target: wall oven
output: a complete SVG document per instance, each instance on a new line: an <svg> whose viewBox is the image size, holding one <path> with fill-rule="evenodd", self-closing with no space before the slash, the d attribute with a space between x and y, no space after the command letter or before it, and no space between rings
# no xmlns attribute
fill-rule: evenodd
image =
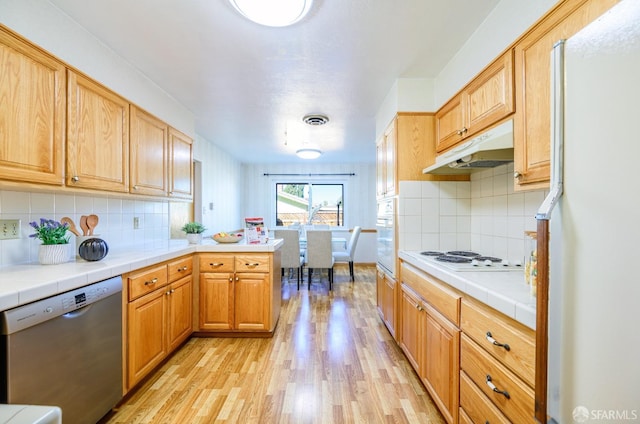
<svg viewBox="0 0 640 424"><path fill-rule="evenodd" d="M390 274L395 277L396 267L397 248L396 241L396 198L380 199L377 203L377 219L376 223L377 251L377 263Z"/></svg>

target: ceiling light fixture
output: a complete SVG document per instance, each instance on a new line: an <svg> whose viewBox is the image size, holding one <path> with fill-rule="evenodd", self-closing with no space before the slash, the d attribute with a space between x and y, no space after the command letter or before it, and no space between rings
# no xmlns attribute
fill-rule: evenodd
<svg viewBox="0 0 640 424"><path fill-rule="evenodd" d="M296 155L301 158L304 159L315 159L321 156L322 153L323 152L317 149L308 148L304 148L296 151Z"/></svg>
<svg viewBox="0 0 640 424"><path fill-rule="evenodd" d="M229 0L233 7L246 18L256 23L267 26L276 27L282 27L292 25L303 19L310 9L313 0Z"/></svg>

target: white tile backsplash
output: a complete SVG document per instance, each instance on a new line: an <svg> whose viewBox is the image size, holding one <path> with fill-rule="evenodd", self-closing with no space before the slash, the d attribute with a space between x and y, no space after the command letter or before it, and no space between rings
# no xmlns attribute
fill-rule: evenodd
<svg viewBox="0 0 640 424"><path fill-rule="evenodd" d="M399 208L399 248L406 250L438 250L471 249L489 255L502 257L511 260L522 260L525 246L524 230L536 230L535 213L546 195L546 190L514 192L513 177L513 164L503 166L474 173L469 182L403 182L400 186L400 203L406 200L403 207ZM413 207L421 209L421 217L419 221L414 220L415 212ZM416 193L420 193L421 199L419 207L415 202Z"/></svg>
<svg viewBox="0 0 640 424"><path fill-rule="evenodd" d="M100 221L94 232L108 243L110 250L114 251L120 248L139 244L144 245L169 241L169 211L168 202L122 199L101 196L94 197L84 194L80 195L51 193L36 193L0 190L0 219L21 219L21 239L0 240L0 267L33 262L37 261L39 241L29 237L34 232L28 222L38 221L42 218L60 219L65 216L72 218L80 231L80 216L95 213L99 215ZM133 230L133 216L139 216L141 225L139 230ZM414 200L420 205L420 198ZM420 215L415 218L420 221Z"/></svg>

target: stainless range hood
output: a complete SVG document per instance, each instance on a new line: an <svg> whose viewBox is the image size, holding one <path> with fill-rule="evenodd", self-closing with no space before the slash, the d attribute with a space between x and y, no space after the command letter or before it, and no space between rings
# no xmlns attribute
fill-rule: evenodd
<svg viewBox="0 0 640 424"><path fill-rule="evenodd" d="M513 121L509 120L475 137L459 146L452 149L436 157L436 163L424 169L422 173L429 174L449 175L460 174L468 174L479 170L496 167L513 161Z"/></svg>

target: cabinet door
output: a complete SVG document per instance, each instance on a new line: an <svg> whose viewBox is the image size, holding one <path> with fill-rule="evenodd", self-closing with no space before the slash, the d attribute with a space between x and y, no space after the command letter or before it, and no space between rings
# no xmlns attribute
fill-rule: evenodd
<svg viewBox="0 0 640 424"><path fill-rule="evenodd" d="M457 423L459 401L458 393L459 385L459 354L460 330L427 304L426 309L425 334L425 352L422 379L446 420L450 423Z"/></svg>
<svg viewBox="0 0 640 424"><path fill-rule="evenodd" d="M128 387L130 388L138 382L165 358L167 354L166 331L166 290L159 289L149 294L144 296L128 304L128 332L127 336L128 344Z"/></svg>
<svg viewBox="0 0 640 424"><path fill-rule="evenodd" d="M171 127L169 130L169 139L171 148L169 156L170 166L170 179L169 196L177 198L191 199L193 195L192 189L193 179L193 174L192 139Z"/></svg>
<svg viewBox="0 0 640 424"><path fill-rule="evenodd" d="M234 284L235 285L234 292L234 328L238 330L247 330L260 331L269 329L269 313L270 309L269 300L269 293L270 289L269 278L269 274L261 273L237 273Z"/></svg>
<svg viewBox="0 0 640 424"><path fill-rule="evenodd" d="M181 343L192 333L192 309L193 301L192 294L193 290L192 277L189 275L171 284L167 292L168 296L168 339L169 337L168 348L169 352L173 351Z"/></svg>
<svg viewBox="0 0 640 424"><path fill-rule="evenodd" d="M385 194L385 184L386 180L385 171L385 152L386 154L385 138L383 135L376 145L376 193L377 197L383 197Z"/></svg>
<svg viewBox="0 0 640 424"><path fill-rule="evenodd" d="M201 330L229 330L233 328L233 274L223 272L219 273L200 273L200 302L199 325Z"/></svg>
<svg viewBox="0 0 640 424"><path fill-rule="evenodd" d="M511 49L486 68L478 77L473 80L465 90L468 121L468 132L465 137L472 136L483 130L514 112L513 67L513 51Z"/></svg>
<svg viewBox="0 0 640 424"><path fill-rule="evenodd" d="M131 117L130 144L130 192L136 194L166 196L168 180L168 126L162 121L132 105L130 109Z"/></svg>
<svg viewBox="0 0 640 424"><path fill-rule="evenodd" d="M391 335L395 337L395 327L396 323L395 321L397 305L396 304L396 293L397 281L392 277L386 274L384 275L383 296L383 301L384 319Z"/></svg>
<svg viewBox="0 0 640 424"><path fill-rule="evenodd" d="M463 115L465 108L462 102L463 98L462 93L454 97L450 100L441 108L436 113L436 151L440 153L462 140L465 134L462 130L467 120Z"/></svg>
<svg viewBox="0 0 640 424"><path fill-rule="evenodd" d="M400 320L399 337L400 345L410 363L419 375L421 376L423 359L422 361L424 339L423 334L426 316L419 298L409 288L402 284L401 288L400 311Z"/></svg>
<svg viewBox="0 0 640 424"><path fill-rule="evenodd" d="M128 192L129 188L129 102L89 79L69 70L68 75L67 140L67 167L66 184L70 186L120 192Z"/></svg>
<svg viewBox="0 0 640 424"><path fill-rule="evenodd" d="M516 107L517 112L514 121L514 172L516 189L530 189L547 187L550 176L551 92L551 53L553 46L558 40L568 38L590 23L615 4L618 0L568 0L563 2L550 14L515 45Z"/></svg>
<svg viewBox="0 0 640 424"><path fill-rule="evenodd" d="M384 193L385 196L391 196L396 194L396 185L397 181L396 174L396 155L397 141L396 124L394 119L387 129L384 134L385 140L385 150Z"/></svg>
<svg viewBox="0 0 640 424"><path fill-rule="evenodd" d="M66 89L65 66L7 30L0 28L0 61L2 68L0 75L0 179L58 185L63 185L63 149L65 125Z"/></svg>
<svg viewBox="0 0 640 424"><path fill-rule="evenodd" d="M384 322L384 311L383 307L384 301L384 294L385 274L378 267L376 270L376 289L377 305L378 311Z"/></svg>

